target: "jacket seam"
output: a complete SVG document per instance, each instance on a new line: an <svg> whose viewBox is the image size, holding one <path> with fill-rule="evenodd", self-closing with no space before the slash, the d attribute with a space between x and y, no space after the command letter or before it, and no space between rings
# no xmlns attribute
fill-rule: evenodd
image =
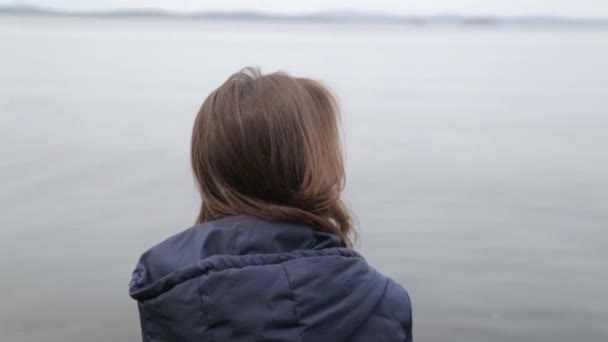
<svg viewBox="0 0 608 342"><path fill-rule="evenodd" d="M381 304L385 297L387 292L389 283L387 279L382 294L377 301L374 306L370 313L370 316L376 313L377 308ZM363 321L360 326L351 333L346 339L346 342L350 340L359 333L359 332L364 326L366 322L367 321ZM383 317L400 326L400 323L395 320L391 318L386 317L382 315L378 315L382 317Z"/></svg>
<svg viewBox="0 0 608 342"><path fill-rule="evenodd" d="M211 342L215 341L214 337L209 321L205 308L204 303L202 290L201 281L201 277L197 277L197 288L199 297L201 304L201 310L205 321L206 327L206 329L209 335Z"/></svg>
<svg viewBox="0 0 608 342"><path fill-rule="evenodd" d="M151 341L153 341L153 336L150 330L150 324L153 323L158 326L160 323L156 318L151 312L149 308L146 308L142 305L143 316L146 321L146 325L142 327L144 338L144 342Z"/></svg>
<svg viewBox="0 0 608 342"><path fill-rule="evenodd" d="M293 292L293 290L291 282L289 277L288 272L284 264L281 264L284 273L286 278L290 295L290 298L293 304L293 310L294 316L296 320L298 334L300 335L300 341L303 341L303 336L300 318L297 312L295 296Z"/></svg>

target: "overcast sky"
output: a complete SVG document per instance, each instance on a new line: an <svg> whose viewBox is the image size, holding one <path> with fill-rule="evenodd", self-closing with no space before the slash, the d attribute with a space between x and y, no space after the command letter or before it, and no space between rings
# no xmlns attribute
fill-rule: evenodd
<svg viewBox="0 0 608 342"><path fill-rule="evenodd" d="M524 15L543 14L585 17L603 17L608 18L608 0L24 0L0 0L0 4L26 4L65 9L84 10L118 8L158 8L179 11L206 10L245 10L249 9L285 13L294 13L336 9L349 9L378 11L407 14L455 13L464 14Z"/></svg>

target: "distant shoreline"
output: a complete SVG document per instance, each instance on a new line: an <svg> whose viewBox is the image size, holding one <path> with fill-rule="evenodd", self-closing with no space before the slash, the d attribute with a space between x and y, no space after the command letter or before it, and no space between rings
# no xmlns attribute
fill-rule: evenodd
<svg viewBox="0 0 608 342"><path fill-rule="evenodd" d="M396 15L385 13L350 11L331 11L292 15L250 11L179 12L174 12L156 9L136 10L80 11L65 11L33 6L0 6L0 16L28 16L51 17L104 18L119 18L136 20L141 19L163 19L181 21L230 21L253 22L274 22L278 23L287 22L338 23L387 24L406 26L544 26L559 26L576 27L599 26L608 27L608 19L562 17L552 16L532 16L510 17L488 16L468 16L451 14L427 16L418 16Z"/></svg>

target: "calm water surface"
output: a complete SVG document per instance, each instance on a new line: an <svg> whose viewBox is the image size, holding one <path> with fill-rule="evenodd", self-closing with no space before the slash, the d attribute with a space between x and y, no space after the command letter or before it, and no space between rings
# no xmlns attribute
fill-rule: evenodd
<svg viewBox="0 0 608 342"><path fill-rule="evenodd" d="M191 225L198 205L188 165L189 134L194 117L202 99L231 73L246 65L257 65L268 71L281 69L321 79L334 88L343 104L348 164L347 200L357 214L361 235L359 247L371 263L406 286L413 297L416 340L421 341L608 341L608 31L585 29L400 28L375 26L215 23L0 17L0 260L2 304L0 308L1 341L134 341L140 338L136 306L126 293L131 270L140 253L156 242Z"/></svg>

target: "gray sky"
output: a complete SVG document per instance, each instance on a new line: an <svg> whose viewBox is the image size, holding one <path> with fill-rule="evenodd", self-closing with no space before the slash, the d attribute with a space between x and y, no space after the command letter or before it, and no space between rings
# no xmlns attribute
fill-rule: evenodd
<svg viewBox="0 0 608 342"><path fill-rule="evenodd" d="M296 0L122 0L0 0L0 4L26 4L65 9L83 10L117 8L159 8L180 11L203 10L242 10L249 9L285 13L294 13L333 9L350 9L379 11L406 14L421 14L444 13L508 15L545 14L566 16L591 17L601 17L608 18L608 0Z"/></svg>

